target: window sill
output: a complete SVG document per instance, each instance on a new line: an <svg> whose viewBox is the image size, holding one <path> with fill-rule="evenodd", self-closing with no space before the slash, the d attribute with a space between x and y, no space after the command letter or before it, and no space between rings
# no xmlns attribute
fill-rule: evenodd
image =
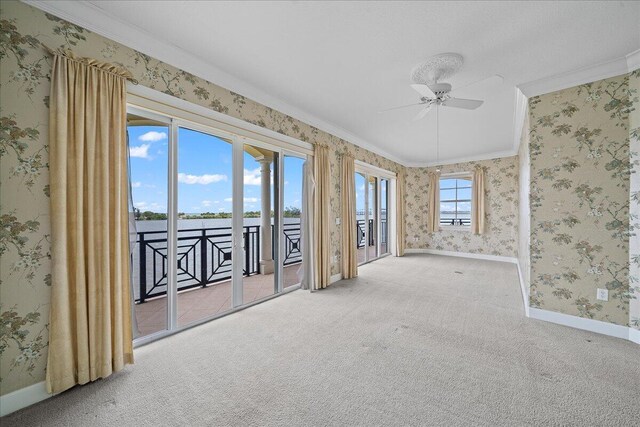
<svg viewBox="0 0 640 427"><path fill-rule="evenodd" d="M463 231L469 232L471 231L471 227L469 226L440 226L440 231L460 231L465 232Z"/></svg>

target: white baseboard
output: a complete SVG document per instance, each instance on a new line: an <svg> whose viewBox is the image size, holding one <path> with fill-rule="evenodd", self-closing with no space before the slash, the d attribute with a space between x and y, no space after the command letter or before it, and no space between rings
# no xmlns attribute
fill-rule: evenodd
<svg viewBox="0 0 640 427"><path fill-rule="evenodd" d="M586 318L530 307L530 317L534 319L542 320L562 325L584 330L628 340L640 344L640 331L628 327Z"/></svg>
<svg viewBox="0 0 640 427"><path fill-rule="evenodd" d="M334 283L338 281L342 280L342 273L338 273L333 275L330 277L330 284Z"/></svg>
<svg viewBox="0 0 640 427"><path fill-rule="evenodd" d="M518 272L522 295L524 308L526 317L530 317L529 294L527 289L522 271L519 262L516 263Z"/></svg>
<svg viewBox="0 0 640 427"><path fill-rule="evenodd" d="M529 305L529 300L523 275L517 258L482 254L465 253L459 252L430 249L422 248L424 249L406 249L404 253L422 253L449 256L515 263L517 266L526 317L545 321L602 334L624 339L640 344L640 331L629 327L609 323L565 314L531 307Z"/></svg>
<svg viewBox="0 0 640 427"><path fill-rule="evenodd" d="M45 382L40 382L9 393L4 395L0 396L0 416L4 416L54 396L48 393L47 394Z"/></svg>
<svg viewBox="0 0 640 427"><path fill-rule="evenodd" d="M421 253L438 255L449 256L478 259L503 262L513 263L517 263L517 258L513 257L509 257L486 254L470 253L440 250L434 249L421 248L419 249L405 249L405 254L416 253Z"/></svg>

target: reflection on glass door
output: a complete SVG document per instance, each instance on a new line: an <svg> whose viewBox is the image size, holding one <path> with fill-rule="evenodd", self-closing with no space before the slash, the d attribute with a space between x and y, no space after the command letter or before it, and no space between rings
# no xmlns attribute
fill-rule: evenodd
<svg viewBox="0 0 640 427"><path fill-rule="evenodd" d="M283 168L284 181L283 202L284 209L283 214L283 223L281 241L283 248L282 271L283 289L299 284L301 280L302 244L301 240L302 212L303 207L302 203L303 167L305 161L304 158L288 155L284 155Z"/></svg>
<svg viewBox="0 0 640 427"><path fill-rule="evenodd" d="M127 128L129 141L131 193L136 230L131 259L132 284L134 299L133 315L134 331L134 338L139 338L168 329L167 277L167 261L168 151L169 125L141 115L129 113L127 117ZM131 239L133 244L133 233Z"/></svg>
<svg viewBox="0 0 640 427"><path fill-rule="evenodd" d="M278 200L279 194L277 190L278 176L278 152L246 144L244 147L243 232L244 259L242 287L243 305L271 296L278 291L277 271L276 267L278 258L277 239L278 234L273 232L279 228L278 219Z"/></svg>
<svg viewBox="0 0 640 427"><path fill-rule="evenodd" d="M178 168L177 183L178 189L177 206L178 210L177 245L177 325L182 326L228 311L232 308L232 194L231 190L232 176L232 144L211 134L185 128L178 127Z"/></svg>
<svg viewBox="0 0 640 427"><path fill-rule="evenodd" d="M370 261L378 257L378 182L378 178L373 176L368 176L368 188L367 207L368 237L367 260Z"/></svg>
<svg viewBox="0 0 640 427"><path fill-rule="evenodd" d="M389 193L389 180L385 178L380 178L380 222L379 226L380 234L380 256L389 253L388 230L388 215Z"/></svg>

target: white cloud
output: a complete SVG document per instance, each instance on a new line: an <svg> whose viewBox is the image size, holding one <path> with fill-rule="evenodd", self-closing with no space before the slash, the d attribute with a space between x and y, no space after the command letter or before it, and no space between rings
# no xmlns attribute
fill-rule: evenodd
<svg viewBox="0 0 640 427"><path fill-rule="evenodd" d="M227 176L223 174L212 174L194 175L182 173L178 173L178 182L186 184L200 184L205 185L222 181L227 181Z"/></svg>
<svg viewBox="0 0 640 427"><path fill-rule="evenodd" d="M149 146L150 148L150 144L143 144L139 146L131 146L130 149L130 157L143 158L147 158L149 157L148 152Z"/></svg>
<svg viewBox="0 0 640 427"><path fill-rule="evenodd" d="M247 197L243 198L244 203L255 203L259 201L260 200L259 198L251 197ZM225 198L224 201L227 202L231 202L234 200L231 198Z"/></svg>
<svg viewBox="0 0 640 427"><path fill-rule="evenodd" d="M260 168L256 168L258 169L250 170L244 169L244 184L247 185L260 185L261 183L261 175Z"/></svg>
<svg viewBox="0 0 640 427"><path fill-rule="evenodd" d="M148 142L154 142L162 140L167 138L167 133L164 132L150 131L140 136L137 138L141 141Z"/></svg>
<svg viewBox="0 0 640 427"><path fill-rule="evenodd" d="M136 182L132 182L131 184L132 188L138 188L142 186L142 183L138 181Z"/></svg>
<svg viewBox="0 0 640 427"><path fill-rule="evenodd" d="M207 207L211 206L212 202L208 200L203 200L202 202L202 206Z"/></svg>
<svg viewBox="0 0 640 427"><path fill-rule="evenodd" d="M257 186L261 185L262 180L261 175L262 177L260 168L252 170L244 169L244 185L253 185ZM273 184L273 174L270 174L270 183Z"/></svg>

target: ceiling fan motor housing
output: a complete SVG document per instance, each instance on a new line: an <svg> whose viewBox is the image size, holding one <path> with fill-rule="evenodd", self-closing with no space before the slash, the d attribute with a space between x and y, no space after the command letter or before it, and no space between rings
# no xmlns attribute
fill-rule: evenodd
<svg viewBox="0 0 640 427"><path fill-rule="evenodd" d="M439 98L443 96L448 94L451 90L452 86L450 84L446 83L433 83L435 84L430 84L428 85L429 87Z"/></svg>

